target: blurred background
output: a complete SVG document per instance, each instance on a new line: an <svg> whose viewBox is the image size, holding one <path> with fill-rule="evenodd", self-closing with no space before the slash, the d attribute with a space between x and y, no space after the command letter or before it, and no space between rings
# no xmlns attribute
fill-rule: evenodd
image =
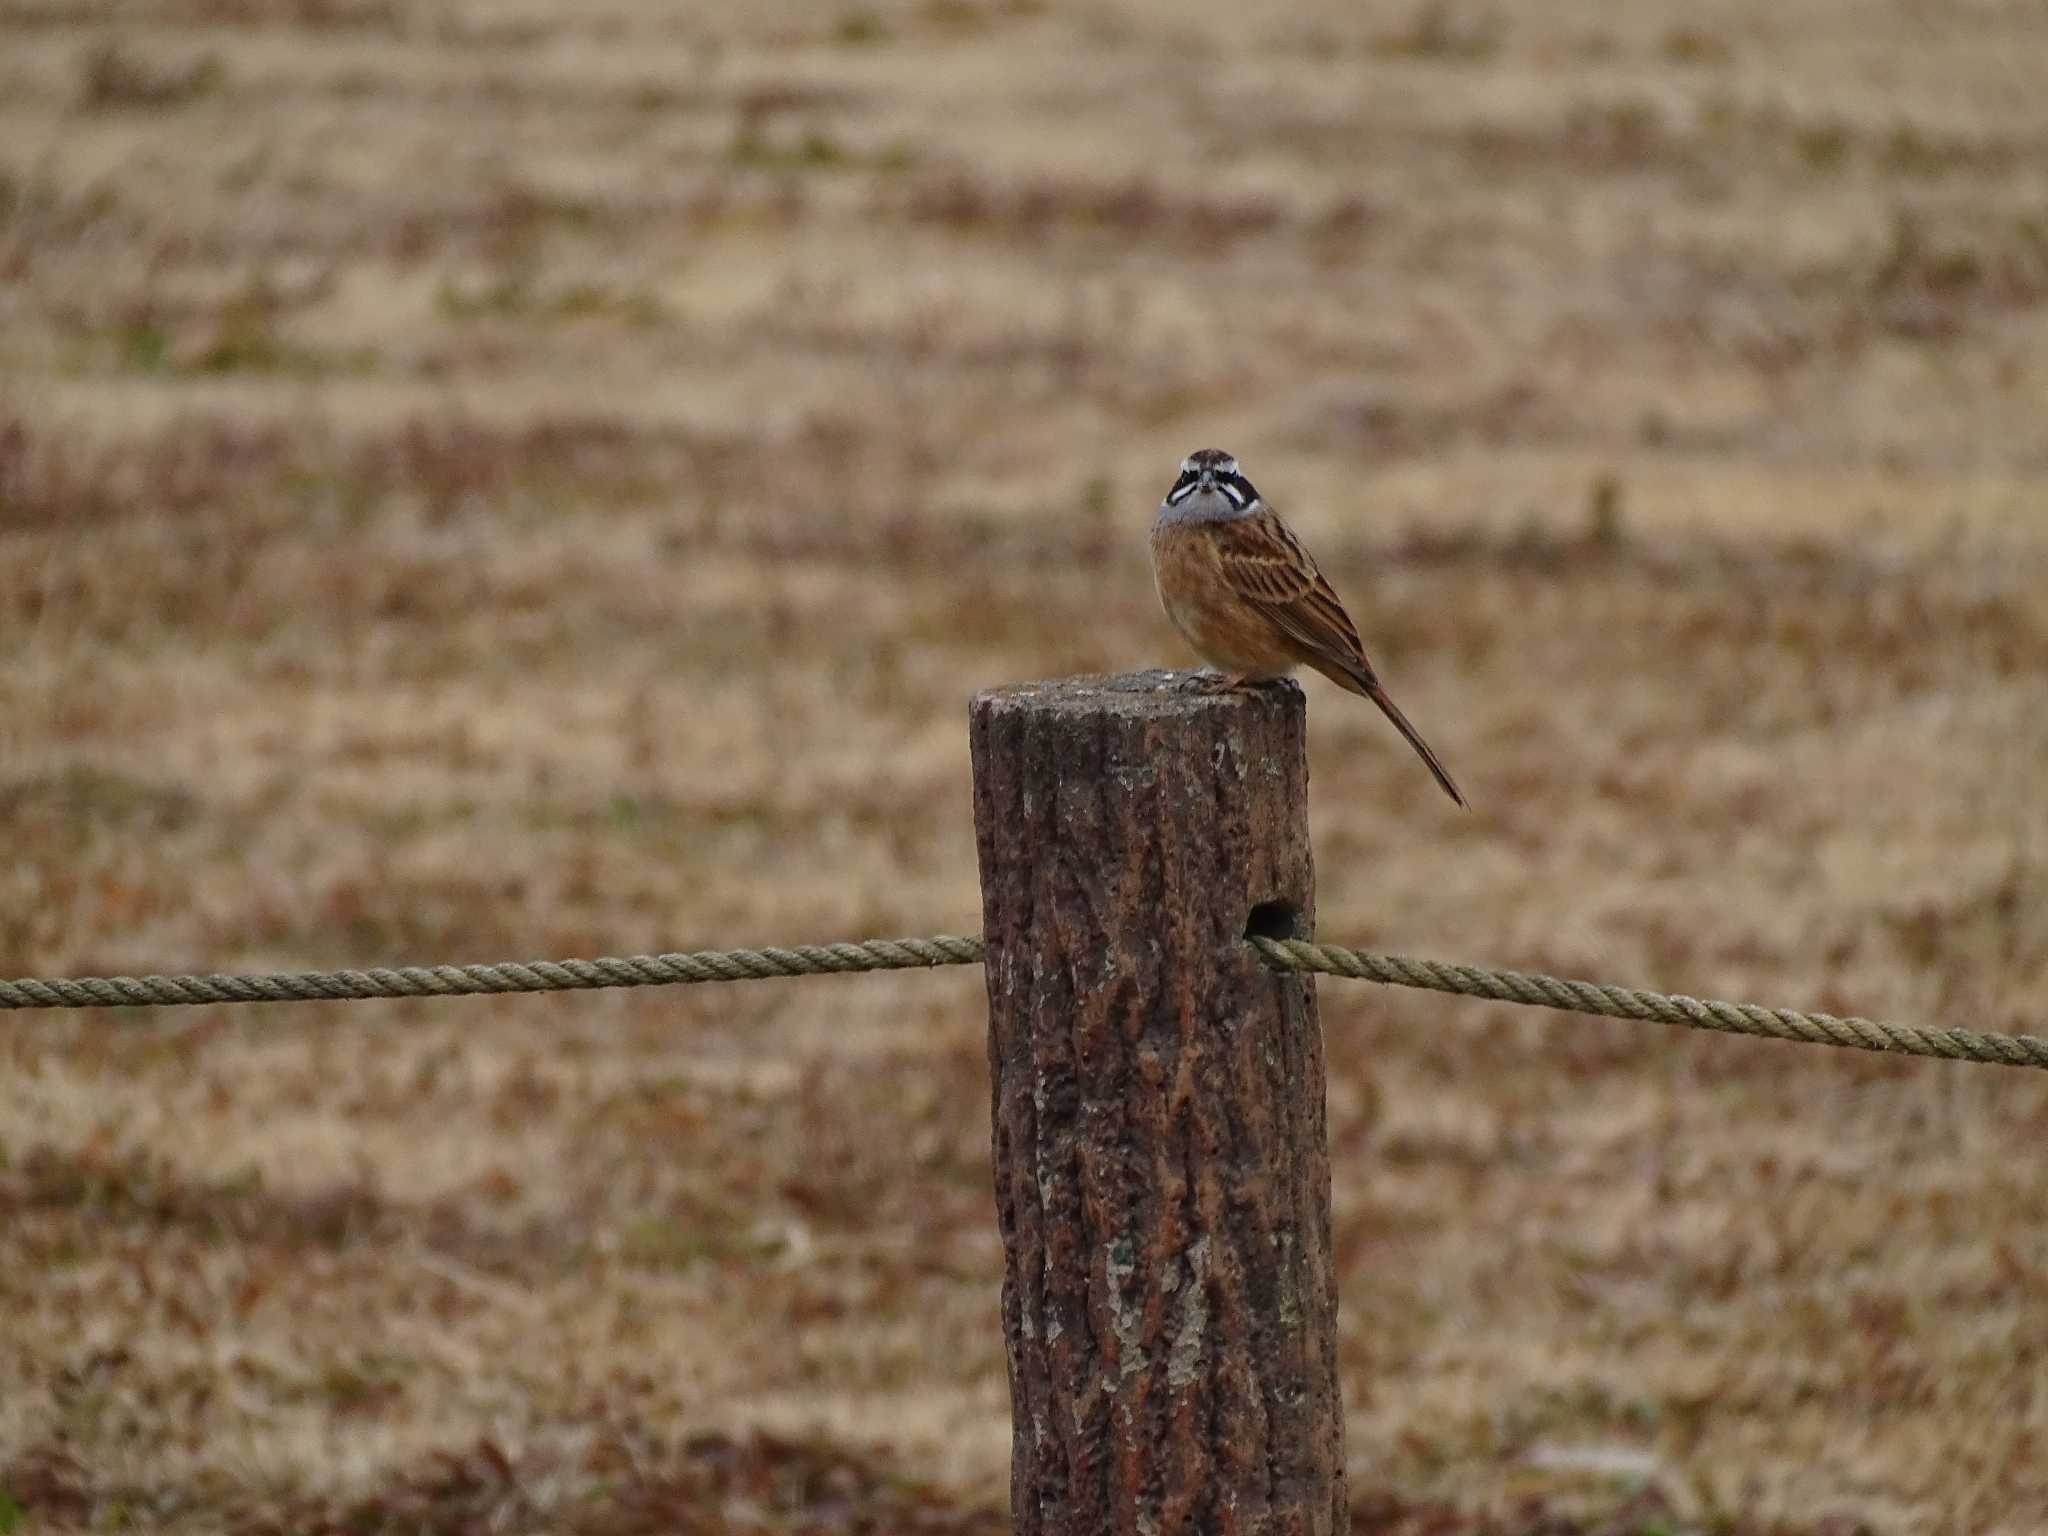
<svg viewBox="0 0 2048 1536"><path fill-rule="evenodd" d="M2048 1029L2048 19L2032 0L1234 5L1133 0L808 0L719 7L622 0L0 0L0 968L13 975L487 960L975 929L964 706L982 685L1189 660L1155 608L1143 535L1183 453L1226 447L1321 555L1395 693L1472 795L1459 814L1368 706L1309 683L1321 933L1333 941L1929 1024ZM0 1040L0 1530L1002 1531L1008 1447L979 972L501 1001L9 1017ZM1736 1041L1324 983L1349 1458L1362 1532L2032 1532L2048 1494L2048 1083L2037 1075Z"/></svg>

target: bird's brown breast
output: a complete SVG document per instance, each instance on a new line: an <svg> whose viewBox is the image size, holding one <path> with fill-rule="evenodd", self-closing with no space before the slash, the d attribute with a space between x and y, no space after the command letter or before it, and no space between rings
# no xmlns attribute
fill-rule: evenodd
<svg viewBox="0 0 2048 1536"><path fill-rule="evenodd" d="M1151 538L1155 582L1162 604L1172 622L1204 660L1224 670L1256 676L1277 676L1292 670L1300 662L1296 651L1272 620L1236 591L1224 572L1214 524L1155 524Z"/></svg>

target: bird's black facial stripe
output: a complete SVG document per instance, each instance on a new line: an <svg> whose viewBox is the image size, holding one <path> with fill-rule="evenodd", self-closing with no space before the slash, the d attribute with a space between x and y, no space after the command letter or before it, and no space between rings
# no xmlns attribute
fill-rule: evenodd
<svg viewBox="0 0 2048 1536"><path fill-rule="evenodd" d="M1238 509L1246 508L1259 499L1258 493L1247 478L1233 468L1219 474L1217 465L1185 468L1165 498L1168 505L1178 505L1199 488L1205 472L1212 476L1216 489Z"/></svg>

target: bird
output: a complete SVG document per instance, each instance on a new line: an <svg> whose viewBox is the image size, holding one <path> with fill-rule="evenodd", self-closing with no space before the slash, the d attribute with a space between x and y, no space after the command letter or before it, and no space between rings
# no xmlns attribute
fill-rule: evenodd
<svg viewBox="0 0 2048 1536"><path fill-rule="evenodd" d="M1233 454L1213 448L1190 453L1158 510L1150 537L1155 587L1169 620L1203 659L1221 672L1208 686L1227 691L1286 675L1305 663L1347 691L1372 700L1422 759L1443 791L1462 808L1469 803L1440 759L1389 696L1364 651L1357 628L1312 556L1246 477Z"/></svg>

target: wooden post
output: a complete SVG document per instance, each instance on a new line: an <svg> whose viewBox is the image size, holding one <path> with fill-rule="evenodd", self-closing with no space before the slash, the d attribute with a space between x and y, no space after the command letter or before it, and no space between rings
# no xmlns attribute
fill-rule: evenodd
<svg viewBox="0 0 2048 1536"><path fill-rule="evenodd" d="M970 709L974 799L987 946L995 1197L1006 1259L1002 1306L1013 1407L1012 1507L1015 1536L1342 1536L1347 1526L1336 1349L1323 1053L1309 978L1274 974L1241 941L1247 933L1312 937L1314 880L1306 824L1305 702L1291 683L1224 695L1203 693L1189 675L1156 672L1018 686L980 694Z"/></svg>

